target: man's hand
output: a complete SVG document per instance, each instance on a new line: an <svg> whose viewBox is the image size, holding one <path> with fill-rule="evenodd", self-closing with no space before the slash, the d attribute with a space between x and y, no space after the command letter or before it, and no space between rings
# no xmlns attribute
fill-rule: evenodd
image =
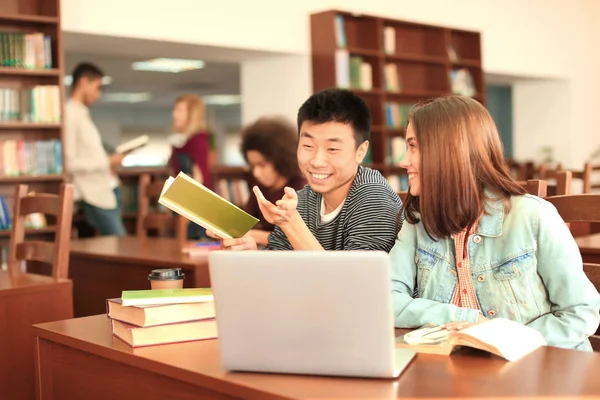
<svg viewBox="0 0 600 400"><path fill-rule="evenodd" d="M284 192L284 196L274 204L267 200L262 193L259 188L254 186L253 191L257 198L259 207L265 219L271 224L281 226L291 221L293 216L297 212L296 209L298 202L297 194L293 188L285 187Z"/></svg>
<svg viewBox="0 0 600 400"><path fill-rule="evenodd" d="M208 229L206 232L208 236L220 241L220 245L221 249L226 250L238 251L241 250L257 250L257 246L256 242L252 236L247 234L241 238L223 239L213 232Z"/></svg>
<svg viewBox="0 0 600 400"><path fill-rule="evenodd" d="M116 154L111 154L109 157L110 166L113 170L116 167L120 166L125 156L125 154L124 154L114 153Z"/></svg>

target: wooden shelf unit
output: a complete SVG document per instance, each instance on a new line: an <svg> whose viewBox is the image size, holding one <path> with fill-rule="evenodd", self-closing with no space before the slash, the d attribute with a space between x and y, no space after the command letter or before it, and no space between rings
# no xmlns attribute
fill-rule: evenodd
<svg viewBox="0 0 600 400"><path fill-rule="evenodd" d="M60 0L1 0L0 5L0 194L9 200L7 204L12 204L15 186L21 183L29 185L30 190L38 192L58 193L60 185L66 178L64 162L63 129L62 123L64 91L63 87L64 63L60 9ZM27 234L52 234L55 228L27 229ZM51 93L39 91L33 94L27 90L38 86L54 86ZM47 60L49 55L51 61L45 62L46 66L22 66L38 59ZM45 36L34 39L18 34L36 34ZM0 238L8 237L8 231L0 231ZM51 141L55 143L44 143L44 146L30 142ZM36 174L30 174L31 170L37 170ZM30 118L25 118L25 114L30 114ZM10 160L5 159L8 153Z"/></svg>
<svg viewBox="0 0 600 400"><path fill-rule="evenodd" d="M401 118L402 123L389 126L387 103L398 103L407 107L423 100L453 93L450 77L452 70L463 68L470 72L476 91L473 97L485 105L485 89L481 58L481 41L479 33L445 27L428 25L336 10L330 10L310 15L311 31L313 92L334 87L346 87L339 84L338 72L348 66L335 59L340 50L347 52L350 58L358 55L362 62L371 65L372 87L357 86L350 71L350 89L365 100L371 112L373 125L371 136L369 165L379 170L386 176L405 174L403 170L391 162L391 139L404 136L405 118ZM397 67L400 91L387 90L385 68L388 63ZM386 36L385 31L389 26L388 35L392 36L395 43L392 51L385 51ZM451 48L459 58L451 58ZM338 28L343 25L343 35Z"/></svg>

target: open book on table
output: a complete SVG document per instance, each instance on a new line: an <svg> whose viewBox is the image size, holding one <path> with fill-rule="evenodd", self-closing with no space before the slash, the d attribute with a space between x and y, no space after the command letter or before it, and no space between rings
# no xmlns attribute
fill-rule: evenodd
<svg viewBox="0 0 600 400"><path fill-rule="evenodd" d="M401 337L397 338L396 347L402 347L411 348L419 352L447 355L460 346L475 348L497 355L509 361L515 361L521 358L540 347L546 345L545 339L538 331L517 322L501 318L498 318L477 324L458 331L449 331L439 327L430 325L410 332Z"/></svg>
<svg viewBox="0 0 600 400"><path fill-rule="evenodd" d="M238 238L243 236L257 224L259 220L207 188L181 171L175 178L169 177L164 186L158 202L173 211L213 232L222 238Z"/></svg>

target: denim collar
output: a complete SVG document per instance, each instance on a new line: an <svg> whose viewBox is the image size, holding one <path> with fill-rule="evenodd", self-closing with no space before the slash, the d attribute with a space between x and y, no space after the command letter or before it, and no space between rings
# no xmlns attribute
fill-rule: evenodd
<svg viewBox="0 0 600 400"><path fill-rule="evenodd" d="M501 236L504 217L504 200L496 194L488 190L485 190L485 195L486 199L485 204L485 211L479 222L476 234L489 237L496 237Z"/></svg>

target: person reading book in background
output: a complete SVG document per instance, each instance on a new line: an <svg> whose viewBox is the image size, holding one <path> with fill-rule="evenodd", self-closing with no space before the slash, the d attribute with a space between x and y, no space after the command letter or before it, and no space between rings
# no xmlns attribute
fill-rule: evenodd
<svg viewBox="0 0 600 400"><path fill-rule="evenodd" d="M101 85L104 74L97 66L89 63L80 63L73 71L70 97L65 106L64 139L66 163L69 180L74 185L74 200L79 202L87 222L101 235L110 235L121 236L127 234L122 220L121 203L121 194L119 186L119 181L114 170L120 166L125 154L116 154L108 155L104 148L100 134L90 116L89 107L101 97Z"/></svg>
<svg viewBox="0 0 600 400"><path fill-rule="evenodd" d="M263 117L245 127L242 132L241 151L250 166L258 187L268 201L274 203L284 196L284 190L286 186L296 190L302 189L306 184L306 180L302 175L299 168L296 153L298 141L296 129L293 124L282 118L272 117ZM268 241L268 235L274 230L275 226L264 218L261 212L256 196L251 194L243 210L261 221L249 233L259 245L266 245Z"/></svg>
<svg viewBox="0 0 600 400"><path fill-rule="evenodd" d="M197 95L187 94L179 97L175 100L172 116L172 133L168 140L172 147L169 163L174 175L183 172L212 190L212 186L209 161L210 157L210 135L206 128L205 106L203 101ZM206 238L205 229L192 222L188 222L188 240L200 240Z"/></svg>
<svg viewBox="0 0 600 400"><path fill-rule="evenodd" d="M436 99L416 106L409 116L406 134L407 151L401 163L409 178L409 192L403 210L406 219L391 252L395 325L402 328L414 328L430 323L447 324L447 329L456 329L493 318L500 317L516 321L539 331L551 346L591 350L588 338L599 326L600 295L584 273L580 252L568 228L554 207L547 201L529 194L513 179L505 162L502 145L495 125L488 111L477 101L468 97L450 96Z"/></svg>
<svg viewBox="0 0 600 400"><path fill-rule="evenodd" d="M300 170L307 180L309 185L297 192L289 186L284 189L285 195L274 203L268 200L257 186L253 189L263 216L267 221L276 226L268 239L266 250L379 250L388 252L392 248L401 221L396 218L401 207L401 200L381 174L377 171L361 165L369 146L371 119L369 109L362 99L350 91L341 89L328 89L312 95L299 109L297 121L299 136L297 155ZM233 250L256 249L256 242L250 234L241 238L225 239L220 243L223 248Z"/></svg>

